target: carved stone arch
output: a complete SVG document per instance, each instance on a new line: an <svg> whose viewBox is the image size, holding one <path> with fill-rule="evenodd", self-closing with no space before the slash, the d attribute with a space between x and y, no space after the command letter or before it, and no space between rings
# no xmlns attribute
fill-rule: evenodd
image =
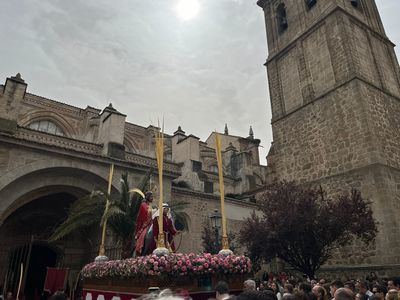
<svg viewBox="0 0 400 300"><path fill-rule="evenodd" d="M0 209L0 224L14 211L36 198L64 191L79 198L79 197L96 189L107 187L107 168L101 170L89 167L87 168L74 166L67 163L58 163L51 161L39 161L26 167L18 168L6 174L5 178L0 177L0 197L4 200ZM112 184L112 193L118 193L118 186Z"/></svg>
<svg viewBox="0 0 400 300"><path fill-rule="evenodd" d="M77 134L75 130L63 116L55 112L51 111L36 111L34 112L29 112L22 116L22 117L18 122L20 126L27 127L33 122L39 121L42 120L48 120L54 123L62 129L66 137L75 137Z"/></svg>
<svg viewBox="0 0 400 300"><path fill-rule="evenodd" d="M125 135L124 140L124 145L127 149L126 150L130 152L137 153L139 153L140 149L140 148L137 142L131 137L127 135Z"/></svg>

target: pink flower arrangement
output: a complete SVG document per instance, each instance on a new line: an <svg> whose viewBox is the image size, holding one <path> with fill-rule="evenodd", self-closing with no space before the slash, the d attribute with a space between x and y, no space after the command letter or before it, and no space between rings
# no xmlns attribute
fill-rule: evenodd
<svg viewBox="0 0 400 300"><path fill-rule="evenodd" d="M208 253L198 254L187 254L177 253L164 256L151 255L123 260L119 260L96 263L91 263L85 266L82 271L83 278L98 278L119 277L126 278L144 276L155 276L166 275L171 276L204 275L217 273L220 274L243 274L251 272L251 262L249 258L245 256L241 256L231 255L227 256L219 255L212 255Z"/></svg>

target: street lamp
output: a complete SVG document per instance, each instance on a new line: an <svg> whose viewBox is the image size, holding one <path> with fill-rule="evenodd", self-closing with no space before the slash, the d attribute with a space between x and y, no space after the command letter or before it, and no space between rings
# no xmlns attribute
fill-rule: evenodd
<svg viewBox="0 0 400 300"><path fill-rule="evenodd" d="M222 218L221 214L218 211L218 209L214 209L214 212L210 215L211 225L214 230L215 234L215 245L216 251L217 253L220 249L219 244L219 229L221 228Z"/></svg>

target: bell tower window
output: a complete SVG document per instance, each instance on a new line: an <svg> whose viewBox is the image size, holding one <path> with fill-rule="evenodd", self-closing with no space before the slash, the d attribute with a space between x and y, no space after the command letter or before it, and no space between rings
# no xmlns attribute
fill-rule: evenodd
<svg viewBox="0 0 400 300"><path fill-rule="evenodd" d="M285 5L282 3L278 5L276 13L277 13L277 18L278 28L280 33L284 32L288 27L288 24L286 10Z"/></svg>

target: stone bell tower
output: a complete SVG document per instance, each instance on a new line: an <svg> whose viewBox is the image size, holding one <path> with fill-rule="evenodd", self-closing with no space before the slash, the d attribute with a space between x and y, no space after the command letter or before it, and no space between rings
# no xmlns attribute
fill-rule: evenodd
<svg viewBox="0 0 400 300"><path fill-rule="evenodd" d="M272 113L273 145L268 156L268 161L275 177L305 183L320 184L331 193L348 190L353 187L362 191L363 196L373 202L374 217L380 224L375 246L346 249L350 251L363 250L360 254L342 257L331 262L343 269L349 268L353 270L363 265L390 273L400 269L400 79L399 66L394 51L394 45L386 35L374 0L260 0L256 3L264 10L268 45L267 65Z"/></svg>

